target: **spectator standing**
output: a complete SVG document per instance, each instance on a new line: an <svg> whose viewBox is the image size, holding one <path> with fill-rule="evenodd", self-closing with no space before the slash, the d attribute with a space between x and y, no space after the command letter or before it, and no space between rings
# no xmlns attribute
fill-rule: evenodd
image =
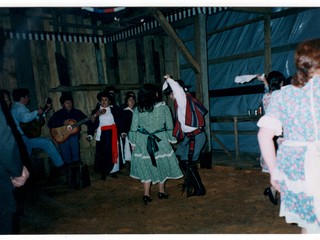
<svg viewBox="0 0 320 240"><path fill-rule="evenodd" d="M131 149L130 142L128 138L128 133L129 133L132 121L133 113L136 102L136 97L134 93L130 91L126 93L126 96L124 102L124 108L122 113L123 119L122 124L123 124L121 136L120 140L121 156L122 154L123 163L127 163L125 162L131 160Z"/></svg>
<svg viewBox="0 0 320 240"><path fill-rule="evenodd" d="M14 192L15 187L20 187L24 185L29 176L29 173L27 169L22 163L19 151L17 151L18 147L11 130L7 124L2 109L0 109L0 123L2 127L0 129L1 138L0 139L0 149L1 153L0 164L0 196L1 194L0 203L0 234L14 234L14 214L16 211L16 203L15 199Z"/></svg>

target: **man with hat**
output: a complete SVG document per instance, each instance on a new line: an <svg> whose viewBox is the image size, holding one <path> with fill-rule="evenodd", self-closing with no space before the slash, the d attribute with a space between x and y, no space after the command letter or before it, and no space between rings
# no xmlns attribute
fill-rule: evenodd
<svg viewBox="0 0 320 240"><path fill-rule="evenodd" d="M187 192L187 197L205 195L206 191L204 185L203 185L197 168L197 164L199 161L199 156L203 147L204 147L206 140L206 136L204 130L205 123L204 116L208 111L198 100L189 93L188 88L191 86L186 86L182 80L175 81L168 75L166 75L162 90L164 94L169 95L170 93L170 98L174 101L175 115L175 126L172 134L180 141L176 154L180 159L180 165L185 175L185 179L182 190Z"/></svg>

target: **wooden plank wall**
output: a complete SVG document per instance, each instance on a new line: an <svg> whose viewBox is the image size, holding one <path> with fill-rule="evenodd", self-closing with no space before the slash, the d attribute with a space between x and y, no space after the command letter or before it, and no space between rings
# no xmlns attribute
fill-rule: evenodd
<svg viewBox="0 0 320 240"><path fill-rule="evenodd" d="M32 40L13 40L9 39L5 51L5 67L1 74L0 87L12 91L14 88L24 86L20 79L16 77L21 74L20 69L16 67L17 56L15 44L20 43L26 44L30 47L29 54L31 59L21 59L19 60L31 64L32 68L28 70L33 74L33 79L28 79L32 84L31 93L35 92L35 96L31 96L33 101L38 105L43 105L47 96L53 98L53 109L55 111L61 108L59 100L61 92L49 91L52 89L60 86L60 82L59 77L55 54L58 52L66 59L70 81L70 87L82 85L101 85L101 91L104 87L103 84L109 85L111 84L120 89L122 84L133 84L154 83L161 84L163 74L168 70L177 73L179 72L178 67L177 51L172 41L166 36L147 36L125 42L113 43L109 45L89 43L48 41ZM88 115L95 106L97 102L96 96L100 89L92 90L71 91L74 99L74 103L75 107L81 110ZM49 22L48 18L43 18L35 24L34 20L28 20L28 31L50 31L75 32L80 33L93 34L93 30L89 29L83 29L63 28ZM94 158L94 140L91 145L85 140L87 128L84 126L81 131L81 151L82 159L91 164ZM69 14L68 16L56 18L56 22L61 22L77 24L89 24L88 20L84 20ZM11 29L14 18L1 16L2 22L1 26L5 29ZM155 76L154 61L153 62L154 51L159 58L158 61L160 72L160 76ZM129 90L138 91L138 88L121 90L118 94L117 100L119 104L123 103L125 92ZM48 128L44 127L42 136L50 136ZM1 13L10 13L5 9L0 9Z"/></svg>

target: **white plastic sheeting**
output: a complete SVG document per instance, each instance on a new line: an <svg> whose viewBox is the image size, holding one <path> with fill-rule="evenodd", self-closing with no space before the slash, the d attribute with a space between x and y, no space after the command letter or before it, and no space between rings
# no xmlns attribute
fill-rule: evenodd
<svg viewBox="0 0 320 240"><path fill-rule="evenodd" d="M264 50L264 24L262 20L254 23L246 25L226 31L208 35L207 39L208 57L208 61L239 54L244 54ZM320 9L312 9L297 14L271 20L271 48L278 47L295 44L307 39L320 37ZM209 90L214 90L263 84L258 80L255 80L242 84L235 83L235 77L241 75L264 73L264 56L262 56L208 65ZM211 116L222 116L247 115L248 109L257 109L260 104L263 94L250 94L246 95L219 97L210 97L210 112ZM263 15L242 12L226 11L208 17L207 22L207 32L209 33L216 30L262 16ZM295 73L294 58L294 49L290 49L286 51L272 54L272 70L276 70L282 72L287 78ZM240 151L247 152L260 152L256 135L239 135ZM178 31L178 34L182 40L187 39L184 42L189 51L195 56L194 38L194 26L188 26ZM181 78L188 84L195 86L195 75L191 68L182 68L181 73ZM235 150L233 135L216 135L229 150ZM211 123L211 130L233 130L233 124L231 123ZM257 130L256 122L243 122L238 125L239 130ZM220 149L220 146L214 141L212 141L212 149ZM180 65L187 63L181 54L180 59ZM285 8L274 8L274 11L280 11L285 10ZM190 91L195 91L194 86Z"/></svg>

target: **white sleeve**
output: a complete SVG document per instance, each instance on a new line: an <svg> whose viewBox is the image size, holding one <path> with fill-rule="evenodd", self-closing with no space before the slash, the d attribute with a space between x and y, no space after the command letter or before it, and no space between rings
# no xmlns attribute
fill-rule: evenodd
<svg viewBox="0 0 320 240"><path fill-rule="evenodd" d="M257 125L259 127L264 127L275 131L275 135L278 136L280 136L282 133L282 124L278 119L270 117L271 116L266 116L261 117L258 122Z"/></svg>
<svg viewBox="0 0 320 240"><path fill-rule="evenodd" d="M186 95L183 89L179 84L179 83L170 78L167 78L166 81L170 86L173 92L175 98L179 107L187 106L186 105Z"/></svg>

